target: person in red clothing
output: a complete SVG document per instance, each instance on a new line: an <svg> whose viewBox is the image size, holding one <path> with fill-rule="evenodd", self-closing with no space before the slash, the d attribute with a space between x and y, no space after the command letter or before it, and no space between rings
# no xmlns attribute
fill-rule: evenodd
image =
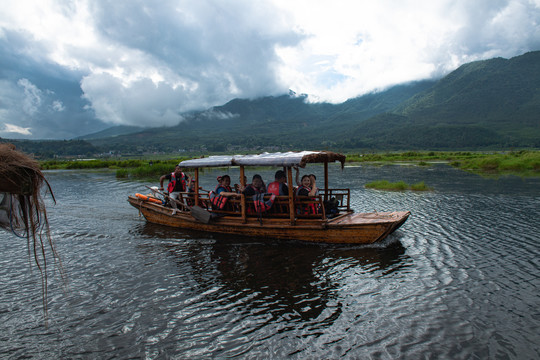
<svg viewBox="0 0 540 360"><path fill-rule="evenodd" d="M163 184L165 180L168 180L169 182L167 189L168 194L171 199L170 203L173 209L177 210L177 205L176 200L178 200L180 193L186 191L186 183L190 177L182 172L181 167L177 165L173 173L166 174L160 177L160 186L159 190L163 190Z"/></svg>
<svg viewBox="0 0 540 360"><path fill-rule="evenodd" d="M268 193L271 193L277 196L284 196L288 195L288 187L286 183L287 179L286 178L285 172L282 170L278 170L275 174L275 181L269 184L267 190Z"/></svg>

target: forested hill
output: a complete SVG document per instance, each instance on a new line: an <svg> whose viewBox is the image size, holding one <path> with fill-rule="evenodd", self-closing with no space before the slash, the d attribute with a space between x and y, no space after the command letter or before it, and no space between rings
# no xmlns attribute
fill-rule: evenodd
<svg viewBox="0 0 540 360"><path fill-rule="evenodd" d="M465 64L438 81L422 81L393 87L384 91L365 95L340 104L308 103L305 95L290 94L281 96L255 99L235 99L226 104L203 111L183 114L185 120L175 127L153 128L125 135L117 135L121 131L137 131L133 128L112 129L108 132L86 136L93 146L103 152L118 151L125 153L191 151L237 151L319 149L370 151L375 150L477 150L540 147L540 50L509 59L498 58ZM104 137L107 133L116 135Z"/></svg>
<svg viewBox="0 0 540 360"><path fill-rule="evenodd" d="M540 51L525 54L508 60L500 58L465 64L436 83L433 87L416 95L399 105L391 112L379 115L364 122L359 123L355 128L347 131L350 141L348 146L360 147L427 148L467 148L480 149L485 148L540 147Z"/></svg>
<svg viewBox="0 0 540 360"><path fill-rule="evenodd" d="M143 148L165 151L198 149L205 148L210 151L226 151L274 147L275 150L308 148L348 150L449 149L489 149L519 147L540 147L540 50L509 59L498 58L465 64L438 81L425 81L396 86L381 92L369 94L335 105L324 103L306 103L306 96L293 94L249 100L235 99L224 105L200 112L185 115L186 120L176 127L155 129L111 139L92 140L93 145L132 151Z"/></svg>
<svg viewBox="0 0 540 360"><path fill-rule="evenodd" d="M339 130L349 128L377 114L391 110L414 95L433 86L434 81L424 81L394 87L386 91L367 95L336 105L325 103L307 103L305 95L290 94L276 97L265 97L251 100L243 99L235 99L222 106L215 107L202 112L184 114L185 121L174 127L148 129L142 132L111 138L95 139L90 140L93 144L106 150L120 150L126 152L135 152L144 150L157 151L200 150L221 151L269 149L280 150L306 148L331 148L337 143L334 135L339 135Z"/></svg>

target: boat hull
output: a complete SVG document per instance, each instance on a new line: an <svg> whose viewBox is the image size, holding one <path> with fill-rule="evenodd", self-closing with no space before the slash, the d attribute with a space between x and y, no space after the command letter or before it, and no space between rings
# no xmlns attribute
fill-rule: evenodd
<svg viewBox="0 0 540 360"><path fill-rule="evenodd" d="M409 218L410 212L359 213L349 213L330 220L312 219L297 219L292 226L289 219L271 218L264 218L260 220L256 218L247 218L245 224L241 217L227 216L213 218L208 224L198 221L187 212L179 211L173 215L172 209L131 196L127 199L131 205L138 209L148 222L179 228L225 234L233 234L265 238L298 240L314 242L329 243L370 244L382 240L401 226Z"/></svg>

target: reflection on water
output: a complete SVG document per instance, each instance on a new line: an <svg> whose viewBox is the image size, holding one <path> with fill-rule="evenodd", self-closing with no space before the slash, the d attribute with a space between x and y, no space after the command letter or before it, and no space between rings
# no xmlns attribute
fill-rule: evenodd
<svg viewBox="0 0 540 360"><path fill-rule="evenodd" d="M363 267L369 271L380 270L382 276L405 267L410 259L405 254L405 249L398 239L383 245L368 246L332 245L318 245L299 242L263 241L247 237L241 239L236 236L217 234L206 234L194 231L171 229L146 223L134 231L153 239L164 239L168 242L141 248L142 252L154 251L167 253L169 260L178 265L180 271L185 271L186 262L193 269L198 269L192 276L205 291L209 283L208 274L213 274L214 278L210 282L214 287L217 282L222 290L253 294L271 304L280 303L279 307L267 310L275 316L291 313L303 320L311 320L318 317L330 299L334 299L334 287L340 280L339 274L328 275L336 266ZM185 243L170 243L171 238L183 241L193 239L197 241ZM204 273L199 271L204 267Z"/></svg>
<svg viewBox="0 0 540 360"><path fill-rule="evenodd" d="M223 358L227 357L270 358L538 358L540 354L539 269L540 244L536 219L540 214L540 180L515 178L485 179L447 167L361 167L334 169L341 177L331 179L333 187L351 187L354 199L352 206L358 211L410 210L412 215L402 228L379 244L364 246L316 244L185 231L146 223L126 201L126 195L141 191L147 183L115 180L114 174L94 172L48 172L59 205L48 208L52 232L70 281L70 290L64 294L57 276L50 276L50 329L43 328L38 274L29 272L24 242L3 232L0 244L0 358ZM363 189L363 184L381 178L410 182L424 181L435 189L434 193L384 192ZM265 179L272 177L271 170L257 169ZM322 173L322 168L312 167L309 172ZM237 169L228 171L234 179Z"/></svg>

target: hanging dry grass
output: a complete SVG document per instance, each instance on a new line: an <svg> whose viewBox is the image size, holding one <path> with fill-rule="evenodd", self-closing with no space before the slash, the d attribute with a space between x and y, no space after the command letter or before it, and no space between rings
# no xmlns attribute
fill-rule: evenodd
<svg viewBox="0 0 540 360"><path fill-rule="evenodd" d="M0 144L0 192L6 193L1 201L6 215L3 222L0 221L0 226L20 237L27 239L29 257L33 257L41 275L45 321L47 321L47 257L47 253L51 253L55 264L59 270L62 278L64 278L61 262L55 249L50 233L46 210L41 194L42 187L46 185L54 201L54 196L51 188L40 169L39 163L21 152L17 151L12 144Z"/></svg>

